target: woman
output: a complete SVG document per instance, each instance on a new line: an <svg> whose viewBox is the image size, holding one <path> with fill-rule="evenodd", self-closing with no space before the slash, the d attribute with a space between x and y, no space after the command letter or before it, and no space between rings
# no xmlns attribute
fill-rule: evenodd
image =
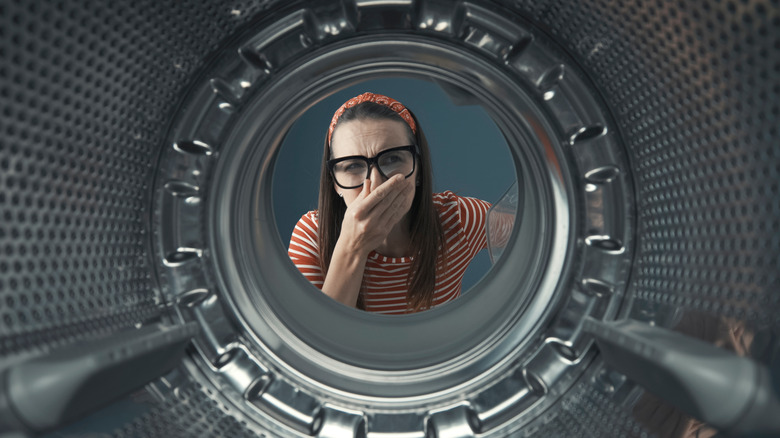
<svg viewBox="0 0 780 438"><path fill-rule="evenodd" d="M319 208L304 215L294 229L288 252L291 259L306 278L325 293L343 304L373 312L400 314L420 311L451 301L460 295L463 274L476 253L486 247L485 222L489 203L475 199L457 196L450 191L434 195L429 148L415 115L399 102L379 94L365 93L346 102L334 114L325 140L320 183Z"/></svg>

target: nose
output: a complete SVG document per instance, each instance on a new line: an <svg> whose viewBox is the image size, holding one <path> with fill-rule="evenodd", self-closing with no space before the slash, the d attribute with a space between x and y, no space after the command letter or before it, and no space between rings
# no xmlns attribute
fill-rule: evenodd
<svg viewBox="0 0 780 438"><path fill-rule="evenodd" d="M384 182L385 179L380 172L377 165L373 164L370 168L370 172L369 177L372 182Z"/></svg>

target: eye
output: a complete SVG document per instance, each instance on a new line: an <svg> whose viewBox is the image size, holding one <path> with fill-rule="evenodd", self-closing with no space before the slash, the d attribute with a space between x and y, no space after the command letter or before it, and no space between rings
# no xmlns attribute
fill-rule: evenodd
<svg viewBox="0 0 780 438"><path fill-rule="evenodd" d="M394 164L407 161L408 159L406 151L394 151L386 154L382 156L380 160L382 165Z"/></svg>
<svg viewBox="0 0 780 438"><path fill-rule="evenodd" d="M356 173L362 171L364 171L366 167L364 162L359 161L349 161L351 162L346 162L342 168L340 170L345 172L349 172Z"/></svg>
<svg viewBox="0 0 780 438"><path fill-rule="evenodd" d="M383 162L386 163L395 163L400 161L403 159L397 153L394 153L390 154L386 155L388 156L383 157Z"/></svg>

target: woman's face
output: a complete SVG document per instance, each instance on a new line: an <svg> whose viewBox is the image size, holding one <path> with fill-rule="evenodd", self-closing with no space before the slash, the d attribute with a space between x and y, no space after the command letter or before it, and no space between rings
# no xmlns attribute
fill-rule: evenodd
<svg viewBox="0 0 780 438"><path fill-rule="evenodd" d="M366 119L362 120L351 120L338 124L331 137L331 158L338 158L355 155L359 155L369 158L375 157L382 151L393 148L413 144L414 142L409 136L409 128L404 122L386 119ZM334 183L334 189L342 195L347 207L351 205L363 188L344 189ZM380 174L376 166L372 166L369 178L373 187L377 187L387 179ZM419 166L415 166L414 173L405 180L406 190L411 190L413 195L416 188L416 183L419 170ZM410 196L408 205L403 206L408 213L414 196Z"/></svg>

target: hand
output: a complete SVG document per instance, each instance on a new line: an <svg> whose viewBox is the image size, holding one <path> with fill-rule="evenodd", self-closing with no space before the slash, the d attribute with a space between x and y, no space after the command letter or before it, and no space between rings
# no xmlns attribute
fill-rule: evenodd
<svg viewBox="0 0 780 438"><path fill-rule="evenodd" d="M346 210L339 239L353 250L362 255L366 255L381 245L386 239L393 227L398 224L411 207L414 195L413 179L406 179L401 175L397 175L382 183L366 179L359 195Z"/></svg>

